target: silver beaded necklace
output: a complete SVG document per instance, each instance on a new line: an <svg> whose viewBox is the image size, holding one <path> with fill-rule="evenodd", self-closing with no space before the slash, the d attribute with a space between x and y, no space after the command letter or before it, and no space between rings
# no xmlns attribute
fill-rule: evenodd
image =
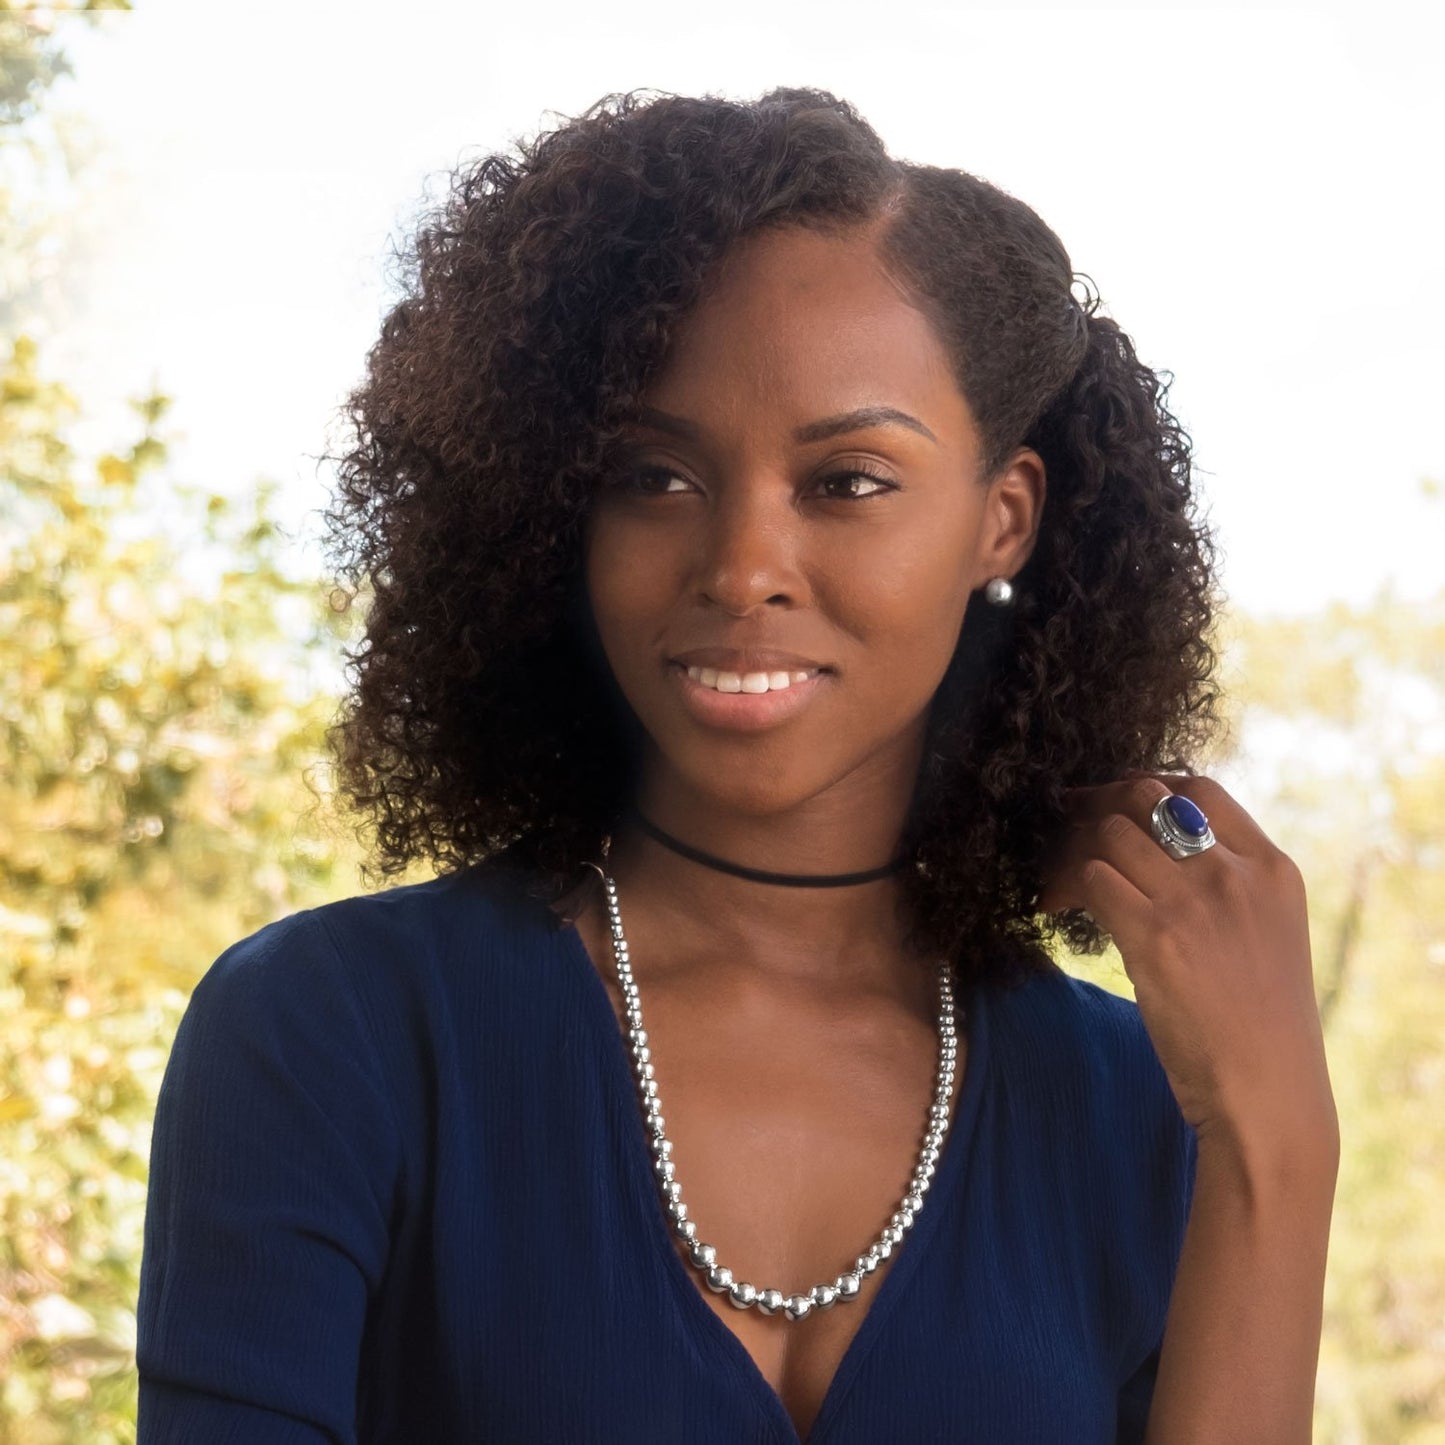
<svg viewBox="0 0 1445 1445"><path fill-rule="evenodd" d="M757 1289L750 1283L735 1280L733 1270L718 1263L714 1246L701 1240L696 1223L689 1215L671 1156L674 1144L667 1136L658 1085L642 1015L639 990L632 973L615 880L600 869L605 887L617 977L628 1015L628 1037L656 1176L667 1213L678 1236L688 1244L691 1264L704 1274L709 1289L724 1294L740 1310L754 1307L767 1316L781 1312L789 1320L800 1321L814 1311L858 1298L863 1281L899 1246L923 1206L950 1126L953 1083L957 1052L952 962L946 959L938 965L939 1007L939 1054L936 1089L920 1156L900 1205L874 1242L829 1284L816 1284L807 1292L788 1295L776 1288Z"/></svg>

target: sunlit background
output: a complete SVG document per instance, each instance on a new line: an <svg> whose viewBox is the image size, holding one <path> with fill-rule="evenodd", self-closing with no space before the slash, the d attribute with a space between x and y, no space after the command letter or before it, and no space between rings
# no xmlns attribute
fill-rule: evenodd
<svg viewBox="0 0 1445 1445"><path fill-rule="evenodd" d="M321 456L391 296L388 254L453 168L633 86L750 97L776 84L820 85L854 102L899 156L973 170L1026 200L1052 225L1150 364L1174 373L1173 406L1195 439L1201 502L1220 540L1229 610L1221 640L1234 729L1211 767L1303 867L1310 890L1317 984L1344 1135L1317 1403L1318 1441L1445 1442L1445 824L1445 446L1442 442L1445 24L1416 6L1068 8L840 4L519 8L408 3L215 6L155 0L94 18L0 1L0 1016L0 1443L134 1440L134 1297L152 1109L171 1035L194 981L224 945L278 914L358 889L358 846L330 808L321 741L347 625L324 611L317 518L330 482ZM1113 955L1066 965L1126 995L1131 987Z"/></svg>

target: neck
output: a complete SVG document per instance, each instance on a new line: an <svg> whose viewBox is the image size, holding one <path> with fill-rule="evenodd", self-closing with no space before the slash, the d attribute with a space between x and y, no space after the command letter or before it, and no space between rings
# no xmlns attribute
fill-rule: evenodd
<svg viewBox="0 0 1445 1445"><path fill-rule="evenodd" d="M811 887L832 887L853 886L880 880L901 873L909 864L907 853L901 854L880 867L842 874L779 872L756 868L720 858L672 836L636 810L630 809L627 816L627 822L680 856L727 874L753 882L772 886Z"/></svg>
<svg viewBox="0 0 1445 1445"><path fill-rule="evenodd" d="M903 948L902 874L837 888L787 887L740 878L678 854L626 820L615 831L608 870L618 883L624 919L646 916L653 937L668 939L667 954L681 967L743 971L759 984L792 988L916 993L919 964ZM636 809L676 839L728 862L779 873L836 875L875 869L898 855L907 807L907 794L896 788L889 807L874 788L865 800L854 790L832 790L784 812L760 814L726 806L675 783L641 790Z"/></svg>

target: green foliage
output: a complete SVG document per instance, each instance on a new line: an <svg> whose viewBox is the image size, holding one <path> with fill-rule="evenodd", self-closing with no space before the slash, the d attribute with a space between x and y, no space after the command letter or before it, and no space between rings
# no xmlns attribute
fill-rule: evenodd
<svg viewBox="0 0 1445 1445"><path fill-rule="evenodd" d="M355 885L337 859L354 855L328 831L324 775L316 772L331 704L315 669L334 654L333 625L314 585L291 580L265 487L246 508L180 485L165 471L164 396L138 401L138 436L83 473L63 439L76 404L62 386L41 379L33 346L22 338L0 369L0 806L0 1234L0 1441L133 1439L134 1315L151 1118L169 1041L199 970L228 943L277 914Z"/></svg>
<svg viewBox="0 0 1445 1445"><path fill-rule="evenodd" d="M13 4L8 0L0 0L0 126L19 124L33 117L46 91L57 78L71 71L60 45L60 31L78 18L89 18L102 11L130 10L129 0L88 0L80 5L58 4Z"/></svg>
<svg viewBox="0 0 1445 1445"><path fill-rule="evenodd" d="M1445 680L1445 595L1408 603L1385 588L1368 606L1333 605L1318 614L1292 621L1240 620L1231 651L1246 743L1275 734L1268 804L1274 833L1301 866L1309 891L1315 970L1344 1145L1332 1236L1316 1413L1316 1438L1325 1441L1445 1441L1445 1109Z"/></svg>

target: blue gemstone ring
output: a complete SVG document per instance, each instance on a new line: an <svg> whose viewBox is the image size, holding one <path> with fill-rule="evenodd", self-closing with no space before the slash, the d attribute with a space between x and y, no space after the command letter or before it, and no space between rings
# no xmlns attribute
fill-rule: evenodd
<svg viewBox="0 0 1445 1445"><path fill-rule="evenodd" d="M1151 818L1151 832L1166 852L1176 859L1187 858L1215 846L1216 841L1206 816L1189 798L1171 793L1160 800L1154 809Z"/></svg>

